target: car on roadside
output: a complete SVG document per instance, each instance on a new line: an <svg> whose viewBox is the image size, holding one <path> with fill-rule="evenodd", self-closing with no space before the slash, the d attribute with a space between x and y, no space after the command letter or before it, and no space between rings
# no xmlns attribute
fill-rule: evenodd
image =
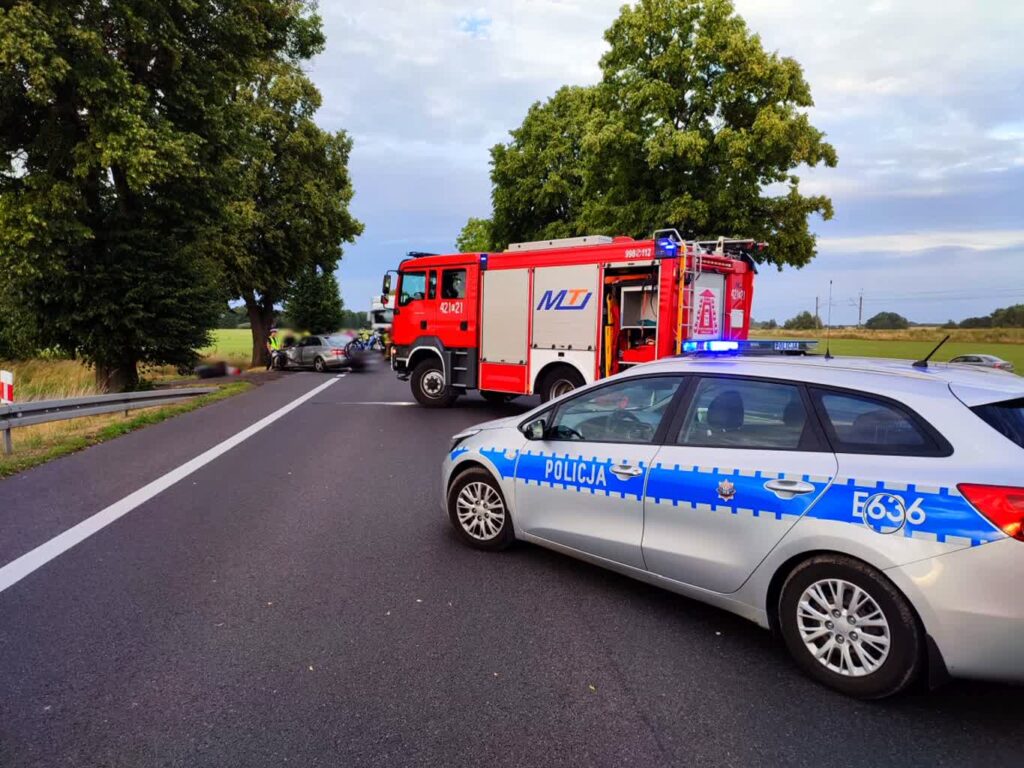
<svg viewBox="0 0 1024 768"><path fill-rule="evenodd" d="M352 345L354 338L351 334L330 334L326 335L309 335L301 337L296 343L284 347L281 351L277 367L283 370L296 369L312 369L318 372L325 372L341 370L357 370L362 368L364 362L362 353Z"/></svg>
<svg viewBox="0 0 1024 768"><path fill-rule="evenodd" d="M479 549L500 550L519 540L535 543L736 613L778 633L799 668L815 680L856 698L880 698L897 693L919 679L936 685L949 676L1024 682L1024 602L1019 591L1024 575L1024 381L989 370L944 364L916 367L906 360L728 356L663 359L575 391L528 413L479 425L456 435L443 465L443 505L459 539Z"/></svg>
<svg viewBox="0 0 1024 768"><path fill-rule="evenodd" d="M1015 366L1010 362L993 355L982 354L959 355L951 359L950 363L971 365L990 368L1013 372Z"/></svg>

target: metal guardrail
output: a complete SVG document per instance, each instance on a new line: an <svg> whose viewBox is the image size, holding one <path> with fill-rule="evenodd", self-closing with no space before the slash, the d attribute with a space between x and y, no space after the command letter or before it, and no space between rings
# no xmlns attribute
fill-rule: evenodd
<svg viewBox="0 0 1024 768"><path fill-rule="evenodd" d="M3 433L4 453L11 454L12 448L11 429L56 421L117 412L156 406L175 404L186 401L195 397L216 392L215 387L147 391L78 397L55 400L14 403L0 405L0 429Z"/></svg>

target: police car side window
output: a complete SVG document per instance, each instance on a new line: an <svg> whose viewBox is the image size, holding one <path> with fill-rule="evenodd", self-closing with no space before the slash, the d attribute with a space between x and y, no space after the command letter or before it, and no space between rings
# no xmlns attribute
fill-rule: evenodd
<svg viewBox="0 0 1024 768"><path fill-rule="evenodd" d="M597 388L569 400L559 406L548 429L547 439L558 440L644 444L652 442L682 380L677 377L651 377L630 379L614 384Z"/></svg>
<svg viewBox="0 0 1024 768"><path fill-rule="evenodd" d="M779 450L796 450L807 442L806 432L812 429L799 387L786 383L730 378L702 378L697 385L677 439L677 444L687 446Z"/></svg>
<svg viewBox="0 0 1024 768"><path fill-rule="evenodd" d="M837 452L904 455L942 455L946 452L921 424L906 411L895 404L871 396L817 389L813 389L813 395L819 405L830 440Z"/></svg>

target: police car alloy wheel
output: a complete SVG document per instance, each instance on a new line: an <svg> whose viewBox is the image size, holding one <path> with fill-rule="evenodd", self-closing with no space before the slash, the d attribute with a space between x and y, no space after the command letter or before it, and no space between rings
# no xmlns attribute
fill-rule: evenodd
<svg viewBox="0 0 1024 768"><path fill-rule="evenodd" d="M908 602L884 575L859 561L841 556L824 555L811 558L797 566L784 583L779 604L778 623L787 648L799 666L811 677L848 695L866 699L882 698L898 693L914 681L923 668L923 634L918 620Z"/></svg>
<svg viewBox="0 0 1024 768"><path fill-rule="evenodd" d="M444 372L439 361L435 359L427 359L415 367L411 379L411 386L414 397L422 405L428 407L446 407L451 405L455 400L457 396L446 383Z"/></svg>
<svg viewBox="0 0 1024 768"><path fill-rule="evenodd" d="M470 469L458 477L449 491L447 503L450 520L461 540L473 547L488 550L499 550L508 547L514 540L509 514L502 492L490 474L482 469Z"/></svg>

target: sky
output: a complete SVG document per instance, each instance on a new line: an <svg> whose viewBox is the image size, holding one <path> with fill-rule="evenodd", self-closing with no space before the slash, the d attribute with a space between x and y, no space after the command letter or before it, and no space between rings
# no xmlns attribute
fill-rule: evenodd
<svg viewBox="0 0 1024 768"><path fill-rule="evenodd" d="M838 168L799 169L802 192L830 195L836 210L832 220L810 219L819 244L816 260L802 270L763 268L755 285L754 318L783 320L820 302L823 319L832 282L832 323L856 323L862 294L865 319L878 311L896 311L919 323L957 320L1024 300L1024 2L1012 0L735 0L736 8L767 49L796 59L803 67L815 101L809 118L838 150ZM307 69L325 98L317 120L325 129L346 129L355 140L350 166L356 192L351 210L366 226L356 244L347 246L338 275L347 307L363 310L380 288L381 276L411 250L448 252L467 217L490 215L489 147L508 138L533 102L548 99L561 85L597 83L604 31L616 17L623 0L415 0L320 0L328 47Z"/></svg>

